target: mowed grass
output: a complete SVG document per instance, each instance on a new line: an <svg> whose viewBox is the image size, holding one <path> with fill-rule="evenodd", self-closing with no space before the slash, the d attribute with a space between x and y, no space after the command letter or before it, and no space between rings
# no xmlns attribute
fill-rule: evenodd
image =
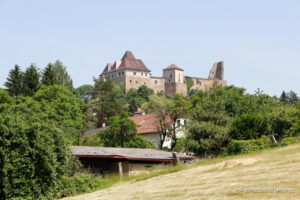
<svg viewBox="0 0 300 200"><path fill-rule="evenodd" d="M125 199L224 199L300 199L300 144L294 144L286 147L276 148L266 150L259 152L244 155L206 160L202 160L190 166L181 166L155 171L135 177L130 177L118 182L112 187L95 192L65 199L72 200Z"/></svg>

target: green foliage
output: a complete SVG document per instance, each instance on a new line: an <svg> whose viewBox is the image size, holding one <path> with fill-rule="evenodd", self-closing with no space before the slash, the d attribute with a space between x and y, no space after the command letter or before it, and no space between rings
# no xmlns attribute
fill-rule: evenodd
<svg viewBox="0 0 300 200"><path fill-rule="evenodd" d="M56 71L55 71L53 66L50 62L45 68L42 74L42 81L41 81L43 85L49 86L53 85L58 84L57 75Z"/></svg>
<svg viewBox="0 0 300 200"><path fill-rule="evenodd" d="M268 135L270 131L269 122L268 124L268 119L259 114L244 114L239 117L236 118L232 123L230 130L230 135L231 139L243 140L252 139L257 139L261 137L263 135Z"/></svg>
<svg viewBox="0 0 300 200"><path fill-rule="evenodd" d="M146 86L144 85L142 86L141 86L136 90L132 88L126 93L125 97L126 101L129 105L129 112L132 113L136 112L138 108L139 107L143 106L141 105L149 101L149 97L154 94L154 91Z"/></svg>
<svg viewBox="0 0 300 200"><path fill-rule="evenodd" d="M83 193L94 192L92 191L103 189L111 186L120 180L119 177L114 177L114 176L106 178L105 179L99 176L95 176L87 173L78 173L80 174L76 174L73 176L63 176L59 188L61 189L57 192L56 196L57 198L61 198L69 196L77 195L78 194Z"/></svg>
<svg viewBox="0 0 300 200"><path fill-rule="evenodd" d="M105 81L100 78L98 79L94 79L95 83L95 85L96 99L90 102L89 105L92 111L92 112L96 112L98 121L97 124L98 127L102 127L102 124L108 119L113 116L118 115L123 111L125 111L124 101L122 89L121 89L118 84L117 86L114 81L110 79L108 79Z"/></svg>
<svg viewBox="0 0 300 200"><path fill-rule="evenodd" d="M147 101L149 101L149 96L153 94L154 94L154 93L153 89L146 87L148 86L143 85L139 87L137 91L137 95L142 98L146 100Z"/></svg>
<svg viewBox="0 0 300 200"><path fill-rule="evenodd" d="M271 141L268 137L264 136L259 139L243 140L231 140L228 145L226 149L227 156L228 155L234 155L247 153L252 152L259 151L263 149L270 148L272 145Z"/></svg>
<svg viewBox="0 0 300 200"><path fill-rule="evenodd" d="M190 92L190 90L194 84L192 78L190 77L186 77L186 79L187 91Z"/></svg>
<svg viewBox="0 0 300 200"><path fill-rule="evenodd" d="M86 103L88 103L90 100L95 98L95 94L94 87L91 85L86 84L84 85L83 85L77 88L76 90L78 93L81 99Z"/></svg>
<svg viewBox="0 0 300 200"><path fill-rule="evenodd" d="M187 151L193 152L194 154L198 156L213 155L222 153L224 147L227 145L228 141L228 132L227 128L213 124L212 122L198 122L194 121L189 124L186 137L186 147Z"/></svg>
<svg viewBox="0 0 300 200"><path fill-rule="evenodd" d="M26 99L26 101L17 105L7 106L0 114L0 199L17 199L21 198L32 199L47 199L53 198L50 190L54 190L64 174L68 173L70 169L72 159L68 144L63 136L63 132L57 126L56 122L49 120L47 112L41 112L41 105L30 99Z"/></svg>
<svg viewBox="0 0 300 200"><path fill-rule="evenodd" d="M60 127L64 130L65 134L69 139L74 144L78 143L79 138L81 135L81 131L83 128L85 120L85 117L83 113L83 105L84 107L83 101L71 92L68 88L58 85L48 86L49 87L43 86L33 97L33 99L38 102L42 105L42 111L49 111L48 118L57 122Z"/></svg>
<svg viewBox="0 0 300 200"><path fill-rule="evenodd" d="M8 95L10 94L5 90L1 88L0 89L0 104L12 104L14 103L14 99Z"/></svg>
<svg viewBox="0 0 300 200"><path fill-rule="evenodd" d="M20 95L22 94L23 90L23 73L18 65L15 65L14 69L10 70L9 75L7 79L7 83L6 81L4 85L6 87L9 93L12 97L16 98Z"/></svg>
<svg viewBox="0 0 300 200"><path fill-rule="evenodd" d="M300 137L285 137L287 138L283 138L280 144L282 146L286 146L290 144L300 143L298 142L300 142Z"/></svg>
<svg viewBox="0 0 300 200"><path fill-rule="evenodd" d="M68 88L71 90L73 89L73 82L68 73L66 69L66 68L61 61L57 60L53 65L53 70L55 71L56 77L56 84L67 87Z"/></svg>
<svg viewBox="0 0 300 200"><path fill-rule="evenodd" d="M31 64L30 67L27 68L24 74L23 81L23 92L25 96L33 96L39 89L41 85L40 80L40 74L37 67L33 64Z"/></svg>
<svg viewBox="0 0 300 200"><path fill-rule="evenodd" d="M298 110L293 106L291 105L283 105L285 106L280 105L282 106L277 106L273 108L272 112L269 113L268 116L270 126L272 135L274 135L275 136L277 140L281 140L284 137L288 136L289 134L288 132L296 121L297 119Z"/></svg>
<svg viewBox="0 0 300 200"><path fill-rule="evenodd" d="M131 120L129 118L127 113L123 112L120 116L115 116L110 118L108 122L110 128L104 131L100 131L96 136L100 138L99 139L101 146L112 147L127 147L144 148L148 148L153 147L152 144L147 141L142 137L137 135L136 124Z"/></svg>

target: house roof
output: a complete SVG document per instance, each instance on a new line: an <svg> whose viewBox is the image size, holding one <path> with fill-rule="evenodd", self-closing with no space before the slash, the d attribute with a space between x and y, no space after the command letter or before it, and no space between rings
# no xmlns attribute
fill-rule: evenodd
<svg viewBox="0 0 300 200"><path fill-rule="evenodd" d="M169 152L155 149L151 149L129 148L124 148L102 147L80 146L71 146L71 150L73 155L77 157L81 157L110 158L116 159L137 160L159 161L170 161L174 160L174 158L172 152ZM176 155L179 159L186 160L190 160L195 159L195 157L182 154L176 153Z"/></svg>
<svg viewBox="0 0 300 200"><path fill-rule="evenodd" d="M157 114L153 113L144 115L133 116L129 118L134 121L137 125L137 134L155 133L159 132L160 131L159 124L157 118Z"/></svg>
<svg viewBox="0 0 300 200"><path fill-rule="evenodd" d="M153 113L150 114L133 116L129 118L136 123L137 127L137 134L138 134L156 133L160 131L160 127L157 118L157 114ZM96 134L98 131L105 130L109 128L109 126L105 126L107 127L98 128L90 130L83 132L82 136L88 136ZM167 118L168 121L167 121L169 124L170 120L171 119Z"/></svg>
<svg viewBox="0 0 300 200"><path fill-rule="evenodd" d="M122 61L117 61L112 65L110 69L108 68L110 67L106 67L102 73L103 74L109 73L110 72L122 70L127 69L134 70L145 71L150 72L150 71L145 65L142 60L138 59L135 58L131 51L126 51L121 60Z"/></svg>
<svg viewBox="0 0 300 200"><path fill-rule="evenodd" d="M174 64L172 64L170 65L166 68L165 67L165 71L167 69L175 69L183 71L185 71L176 65Z"/></svg>

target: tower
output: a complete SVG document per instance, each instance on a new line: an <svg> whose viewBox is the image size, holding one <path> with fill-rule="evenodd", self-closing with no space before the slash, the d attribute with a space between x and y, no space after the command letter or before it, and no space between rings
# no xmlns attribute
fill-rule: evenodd
<svg viewBox="0 0 300 200"><path fill-rule="evenodd" d="M163 76L165 80L165 93L167 97L172 97L177 93L181 93L184 95L188 94L187 93L187 88L184 79L184 70L180 68L174 64L171 64L171 65L164 69L163 72Z"/></svg>

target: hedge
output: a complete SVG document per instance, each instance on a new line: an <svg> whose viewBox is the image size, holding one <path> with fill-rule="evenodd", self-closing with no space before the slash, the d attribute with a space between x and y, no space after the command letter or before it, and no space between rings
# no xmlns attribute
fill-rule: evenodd
<svg viewBox="0 0 300 200"><path fill-rule="evenodd" d="M262 136L260 139L244 140L231 140L226 149L226 154L229 155L245 154L246 153L258 151L263 149L270 148L272 145L272 143L270 139L266 136Z"/></svg>

